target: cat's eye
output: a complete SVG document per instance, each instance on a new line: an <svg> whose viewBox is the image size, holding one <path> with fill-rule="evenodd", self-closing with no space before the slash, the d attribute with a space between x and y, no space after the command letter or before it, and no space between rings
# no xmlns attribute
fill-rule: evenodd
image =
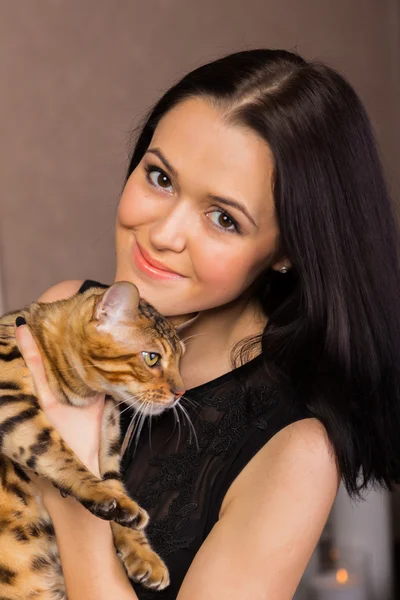
<svg viewBox="0 0 400 600"><path fill-rule="evenodd" d="M143 351L141 353L145 362L149 367L153 367L157 365L161 359L161 355L159 353Z"/></svg>

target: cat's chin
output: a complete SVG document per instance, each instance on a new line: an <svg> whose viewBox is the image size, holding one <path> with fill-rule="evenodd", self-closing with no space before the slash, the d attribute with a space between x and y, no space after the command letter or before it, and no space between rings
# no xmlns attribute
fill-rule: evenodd
<svg viewBox="0 0 400 600"><path fill-rule="evenodd" d="M148 404L144 406L141 406L138 410L138 412L147 416L154 416L159 415L168 410L169 406L161 405L163 406L152 404Z"/></svg>

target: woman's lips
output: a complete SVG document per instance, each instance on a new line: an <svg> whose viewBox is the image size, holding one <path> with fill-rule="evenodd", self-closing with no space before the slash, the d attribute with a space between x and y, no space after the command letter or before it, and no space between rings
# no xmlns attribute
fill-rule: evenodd
<svg viewBox="0 0 400 600"><path fill-rule="evenodd" d="M152 259L144 249L135 240L133 248L133 256L135 263L140 270L150 277L156 279L182 279L183 276L169 269L161 263Z"/></svg>

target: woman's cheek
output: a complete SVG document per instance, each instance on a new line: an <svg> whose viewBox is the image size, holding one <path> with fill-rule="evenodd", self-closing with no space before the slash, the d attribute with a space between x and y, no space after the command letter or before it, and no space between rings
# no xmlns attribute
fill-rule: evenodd
<svg viewBox="0 0 400 600"><path fill-rule="evenodd" d="M129 190L125 190L120 200L118 210L118 218L120 223L124 226L133 227L154 220L156 211L155 204L151 195L148 190L142 190L139 188L132 188Z"/></svg>
<svg viewBox="0 0 400 600"><path fill-rule="evenodd" d="M201 265L196 268L197 275L204 285L208 286L212 295L214 291L217 293L232 293L233 297L242 291L248 280L250 266L243 251L234 254L225 247L219 251L213 251L204 256Z"/></svg>

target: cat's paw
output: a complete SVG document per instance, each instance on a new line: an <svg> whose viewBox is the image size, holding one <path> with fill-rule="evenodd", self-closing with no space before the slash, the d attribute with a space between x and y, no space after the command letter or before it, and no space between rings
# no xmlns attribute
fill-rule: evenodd
<svg viewBox="0 0 400 600"><path fill-rule="evenodd" d="M147 524L149 519L147 512L126 495L120 492L116 492L99 485L91 493L89 498L80 499L81 503L91 512L95 515L105 520L112 520L124 526L139 530L144 528Z"/></svg>
<svg viewBox="0 0 400 600"><path fill-rule="evenodd" d="M136 582L140 583L147 588L158 591L162 590L168 586L170 582L169 573L165 564L162 560L156 553L147 548L145 561L140 555L133 552L125 558L124 563L129 578Z"/></svg>
<svg viewBox="0 0 400 600"><path fill-rule="evenodd" d="M105 520L114 520L114 515L117 509L117 502L116 498L110 495L104 496L96 494L96 498L77 498L82 505L86 508L93 514L98 517Z"/></svg>
<svg viewBox="0 0 400 600"><path fill-rule="evenodd" d="M145 509L141 508L137 503L128 496L124 494L118 494L118 504L116 514L112 519L121 525L132 528L132 529L141 530L145 528L149 520L149 516Z"/></svg>

